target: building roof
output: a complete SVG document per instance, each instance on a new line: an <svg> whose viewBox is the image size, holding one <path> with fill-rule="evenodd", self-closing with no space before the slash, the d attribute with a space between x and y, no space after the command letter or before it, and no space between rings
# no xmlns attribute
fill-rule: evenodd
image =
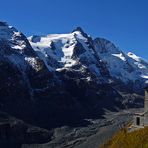
<svg viewBox="0 0 148 148"><path fill-rule="evenodd" d="M148 111L143 111L145 112L134 113L134 115L143 116L147 113L148 113Z"/></svg>

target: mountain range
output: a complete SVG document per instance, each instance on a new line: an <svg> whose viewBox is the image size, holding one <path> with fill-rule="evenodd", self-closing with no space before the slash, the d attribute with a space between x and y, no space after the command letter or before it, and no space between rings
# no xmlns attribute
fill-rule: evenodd
<svg viewBox="0 0 148 148"><path fill-rule="evenodd" d="M143 88L148 82L148 62L130 52L126 54L110 41L102 38L96 38L94 39L79 27L67 34L51 34L43 36L33 35L27 38L24 34L19 31L5 22L0 22L0 111L16 118L17 124L21 120L21 124L25 125L25 127L30 128L30 125L37 127L39 132L43 128L50 131L53 128L66 125L71 126L78 126L84 124L84 119L89 118L101 118L105 109L116 111L120 109L140 107L143 105ZM32 132L31 133L31 141L26 140L26 138L19 139L21 143L30 143L36 141ZM50 132L41 138L37 139L46 139L50 137ZM21 134L23 129L19 128ZM3 114L1 118L5 117Z"/></svg>

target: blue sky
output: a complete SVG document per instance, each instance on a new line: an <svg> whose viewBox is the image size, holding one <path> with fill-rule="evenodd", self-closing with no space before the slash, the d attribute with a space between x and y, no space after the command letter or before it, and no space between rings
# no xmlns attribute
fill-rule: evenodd
<svg viewBox="0 0 148 148"><path fill-rule="evenodd" d="M14 26L28 36L34 34L39 34L62 33L67 33L72 31L75 27L80 26L88 33L94 37L102 37L110 40L116 44L121 49L126 52L131 51L144 58L148 60L148 0L5 0L1 1L0 16L0 20L3 20Z"/></svg>

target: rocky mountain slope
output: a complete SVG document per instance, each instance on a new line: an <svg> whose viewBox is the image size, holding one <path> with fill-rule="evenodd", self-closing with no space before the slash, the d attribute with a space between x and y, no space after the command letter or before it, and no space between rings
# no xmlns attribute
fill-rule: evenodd
<svg viewBox="0 0 148 148"><path fill-rule="evenodd" d="M66 125L71 126L78 126L86 124L85 119L94 118L102 118L105 109L110 110L115 110L127 107L138 107L142 105L142 88L148 79L148 63L142 59L131 53L125 54L112 43L108 40L99 38L95 39L88 35L79 27L69 34L58 34L43 36L32 36L27 39L24 34L18 31L13 27L4 22L0 22L0 111L6 112L11 115L33 125L50 130L54 128Z"/></svg>

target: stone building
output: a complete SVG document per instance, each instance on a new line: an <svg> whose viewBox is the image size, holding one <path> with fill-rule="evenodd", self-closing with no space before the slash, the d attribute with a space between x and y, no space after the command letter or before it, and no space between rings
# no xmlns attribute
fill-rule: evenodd
<svg viewBox="0 0 148 148"><path fill-rule="evenodd" d="M148 86L146 86L145 88L145 92L144 107L144 111L140 113L135 113L134 116L134 123L133 123L135 127L141 127L148 126Z"/></svg>

